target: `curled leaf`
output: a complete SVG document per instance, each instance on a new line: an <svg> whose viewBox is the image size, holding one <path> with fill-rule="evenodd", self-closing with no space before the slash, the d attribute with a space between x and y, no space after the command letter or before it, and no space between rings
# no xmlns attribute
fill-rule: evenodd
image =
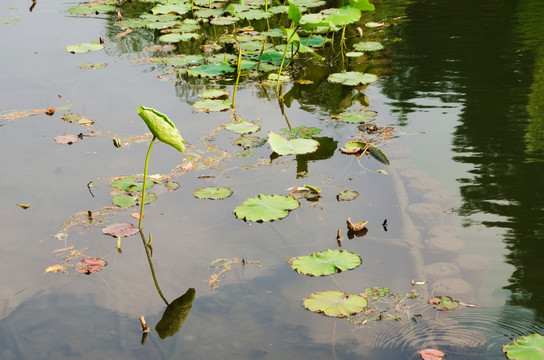
<svg viewBox="0 0 544 360"><path fill-rule="evenodd" d="M165 115L152 108L148 108L141 106L138 109L138 113L142 119L143 119L150 130L155 137L162 142L172 146L180 152L183 152L185 148L184 141L176 127L170 119Z"/></svg>

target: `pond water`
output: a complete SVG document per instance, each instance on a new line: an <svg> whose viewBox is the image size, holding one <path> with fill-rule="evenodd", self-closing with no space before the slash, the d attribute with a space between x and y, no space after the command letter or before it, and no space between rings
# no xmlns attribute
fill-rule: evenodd
<svg viewBox="0 0 544 360"><path fill-rule="evenodd" d="M440 348L452 359L502 359L502 346L519 336L544 332L544 294L543 261L544 197L539 181L544 174L544 41L543 35L544 3L540 1L375 1L376 9L347 31L348 45L357 42L355 27L362 25L365 37L383 42L386 49L360 58L345 58L345 68L378 74L379 80L367 87L355 88L327 82L327 75L342 68L329 52L327 62L295 62L297 78L314 80L312 84L286 83L283 112L273 87L264 87L254 78L242 77L236 96L236 115L262 126L254 135L266 140L268 132L303 126L320 128L318 153L274 157L268 142L236 156L243 149L232 143L240 136L223 128L232 120L232 112L198 112L192 106L206 89L234 90L234 78L209 80L182 75L162 77L168 66L136 60L154 55L142 49L158 41L159 31L139 29L121 38L116 14L74 16L67 10L79 4L60 0L25 4L5 0L0 11L0 34L4 40L0 89L1 196L0 315L0 359L140 358L145 359L272 359L306 357L318 359L415 359L422 348ZM143 231L152 234L154 274L168 304L194 288L196 296L181 329L163 340L154 328L168 308L157 291L142 241L136 236L122 239L122 253L118 253L115 239L101 233L103 225L138 221L130 216L137 208L109 210L114 192L109 182L117 176L141 174L150 137L139 138L149 131L135 111L143 104L169 115L189 145L182 155L164 144L154 145L149 173L168 175L181 186L175 191L159 190L158 200L146 206ZM232 211L246 199L261 194L289 194L289 188L308 184L322 189L319 201L300 200L301 206L279 221L260 223L238 220ZM387 287L399 297L384 296L370 311L347 320L313 313L302 307L302 300L317 291L338 290L357 295L374 286ZM372 157L341 154L339 148L359 134L357 125L330 119L339 112L360 109L365 102L378 114L374 122L380 127L393 126L396 134L378 142L391 165L381 164ZM341 230L341 249L359 254L364 262L358 268L330 276L308 277L294 272L285 259L338 247L336 231ZM59 250L72 247L86 256L104 258L109 264L100 271L86 276L73 269L83 255ZM448 295L470 306L439 313L426 302L431 295ZM223 200L195 199L194 190L207 186L230 187L234 194ZM64 46L99 40L105 38L105 50L79 54L66 53ZM368 221L366 236L349 238L345 223L347 218ZM61 114L74 112L95 121L90 129L60 119ZM57 135L95 132L70 146L54 142ZM119 5L126 18L151 7L136 1ZM209 280L228 267L212 266L217 259L230 259L231 266L212 287ZM360 192L353 201L337 201L336 194L345 189ZM143 345L139 316L143 315L152 330ZM54 264L68 264L67 274L44 272ZM108 63L102 70L79 69L79 63ZM198 42L177 44L186 53L198 51ZM363 28L368 20L393 25L376 29ZM43 113L49 106L57 109L52 117ZM114 136L122 141L120 149L111 144Z"/></svg>

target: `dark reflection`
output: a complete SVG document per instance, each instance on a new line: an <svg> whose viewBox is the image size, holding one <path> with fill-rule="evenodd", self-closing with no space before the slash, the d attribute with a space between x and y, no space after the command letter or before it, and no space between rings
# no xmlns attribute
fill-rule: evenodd
<svg viewBox="0 0 544 360"><path fill-rule="evenodd" d="M183 295L176 299L168 305L163 314L161 319L157 324L155 328L161 339L164 339L173 335L179 331L191 309L195 295L195 288L189 288Z"/></svg>
<svg viewBox="0 0 544 360"><path fill-rule="evenodd" d="M542 36L542 20L544 16L544 2L524 0L516 1L493 0L480 2L442 1L438 2L422 1L411 3L405 8L409 21L394 30L403 41L393 46L395 53L393 74L383 81L384 91L395 103L399 113L406 114L425 105L416 103L416 99L435 97L446 103L461 103L463 107L453 141L453 150L460 154L454 160L473 165L470 178L460 178L463 201L461 215L484 213L497 215L497 220L484 222L486 226L500 227L506 230L504 240L509 251L505 260L516 268L507 287L512 293L510 303L532 307L540 313L544 313L544 259L541 255L544 247L544 193L539 189L544 172L544 110L544 40ZM382 7L395 6L382 2Z"/></svg>
<svg viewBox="0 0 544 360"><path fill-rule="evenodd" d="M299 177L303 175L308 172L308 162L313 161L322 160L330 158L333 156L338 144L339 143L332 138L328 137L312 137L312 139L318 141L320 145L319 144L318 150L310 154L296 155L297 167L297 173Z"/></svg>

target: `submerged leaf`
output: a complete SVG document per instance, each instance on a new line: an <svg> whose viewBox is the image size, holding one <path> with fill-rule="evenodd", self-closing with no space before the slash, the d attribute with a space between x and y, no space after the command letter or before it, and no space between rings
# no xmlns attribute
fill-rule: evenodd
<svg viewBox="0 0 544 360"><path fill-rule="evenodd" d="M368 306L368 301L364 298L358 295L349 295L340 291L326 291L324 292L318 292L311 295L303 301L303 306L312 311L333 317L339 317L341 318L354 315L364 310Z"/></svg>
<svg viewBox="0 0 544 360"><path fill-rule="evenodd" d="M277 195L267 195L259 194L258 196L246 199L242 204L235 208L234 213L239 219L244 219L250 221L260 222L278 220L287 216L290 210L298 208L300 203L291 196Z"/></svg>
<svg viewBox="0 0 544 360"><path fill-rule="evenodd" d="M290 262L293 269L302 274L312 276L318 276L329 275L353 269L359 266L362 261L359 255L346 251L335 250L327 249L327 250L317 253L297 257L291 260Z"/></svg>

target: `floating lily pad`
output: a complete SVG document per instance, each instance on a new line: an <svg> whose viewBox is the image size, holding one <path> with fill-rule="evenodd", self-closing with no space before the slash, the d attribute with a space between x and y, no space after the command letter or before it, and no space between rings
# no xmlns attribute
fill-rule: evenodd
<svg viewBox="0 0 544 360"><path fill-rule="evenodd" d="M258 196L246 199L242 204L235 208L234 213L239 219L244 219L250 221L260 222L278 220L287 216L290 210L298 208L300 203L291 196L277 195L267 195L259 194Z"/></svg>
<svg viewBox="0 0 544 360"><path fill-rule="evenodd" d="M312 200L314 201L320 198L321 189L318 188L310 185L305 185L301 187L296 187L290 194L294 199L298 200L302 198L304 198L308 200Z"/></svg>
<svg viewBox="0 0 544 360"><path fill-rule="evenodd" d="M367 110L363 110L361 111L347 111L340 114L336 116L336 120L337 119L343 122L350 123L361 123L373 120L377 114L375 111Z"/></svg>
<svg viewBox="0 0 544 360"><path fill-rule="evenodd" d="M442 295L442 296L433 297L429 299L429 303L433 305L435 309L445 311L453 310L457 309L459 305L459 301L457 300L452 299L451 297Z"/></svg>
<svg viewBox="0 0 544 360"><path fill-rule="evenodd" d="M168 181L164 184L168 191L173 191L177 190L180 186L180 184L176 182Z"/></svg>
<svg viewBox="0 0 544 360"><path fill-rule="evenodd" d="M222 187L223 188L211 187L207 187L198 189L193 193L196 198L203 199L210 199L215 200L224 199L232 195L232 190L228 188Z"/></svg>
<svg viewBox="0 0 544 360"><path fill-rule="evenodd" d="M87 52L100 50L104 48L104 45L97 42L93 42L91 43L83 43L75 45L69 45L65 47L66 51L69 52L73 54L78 53L85 53Z"/></svg>
<svg viewBox="0 0 544 360"><path fill-rule="evenodd" d="M140 196L132 196L125 194L119 194L121 195L114 196L112 200L112 203L117 206L122 207L131 207L137 205L140 201ZM157 200L157 195L153 193L147 193L145 197L146 201L145 200L145 204L148 204L153 202Z"/></svg>
<svg viewBox="0 0 544 360"><path fill-rule="evenodd" d="M367 300L358 295L349 295L340 291L327 291L323 292L318 292L311 295L303 301L303 306L312 311L329 316L342 318L348 316L352 316L364 310L368 304Z"/></svg>
<svg viewBox="0 0 544 360"><path fill-rule="evenodd" d="M251 20L258 20L268 18L272 16L274 14L272 14L263 10L257 9L253 9L248 11L242 12L238 12L235 14L238 18L242 19Z"/></svg>
<svg viewBox="0 0 544 360"><path fill-rule="evenodd" d="M97 272L101 270L102 270L103 267L107 265L107 261L100 258L84 258L74 266L77 271L85 274L89 274L93 272Z"/></svg>
<svg viewBox="0 0 544 360"><path fill-rule="evenodd" d="M108 65L105 63L94 63L96 64L90 63L83 63L78 65L78 67L82 69L92 69L92 70L104 68Z"/></svg>
<svg viewBox="0 0 544 360"><path fill-rule="evenodd" d="M59 143L60 144L66 144L70 145L80 140L80 138L78 135L72 134L65 134L67 135L62 135L55 137L55 142Z"/></svg>
<svg viewBox="0 0 544 360"><path fill-rule="evenodd" d="M260 126L243 120L235 123L230 123L226 125L226 129L234 132L240 134L248 134L256 132L260 130Z"/></svg>
<svg viewBox="0 0 544 360"><path fill-rule="evenodd" d="M70 8L68 12L75 15L86 15L97 14L101 13L102 14L111 13L115 12L115 7L112 5L101 4L91 5L90 3L86 3L81 5Z"/></svg>
<svg viewBox="0 0 544 360"><path fill-rule="evenodd" d="M187 72L189 76L204 77L215 77L220 76L226 73L233 72L236 70L234 68L225 63L219 64L213 64L209 63L211 64L206 64L195 67L190 68Z"/></svg>
<svg viewBox="0 0 544 360"><path fill-rule="evenodd" d="M182 41L182 39L183 35L178 33L172 33L168 34L162 35L159 37L159 41L164 42L171 43L175 43L181 41Z"/></svg>
<svg viewBox="0 0 544 360"><path fill-rule="evenodd" d="M240 20L240 18L232 16L233 17L228 17L220 16L222 17L213 18L210 22L211 24L216 25L222 26L227 25L231 25L235 23Z"/></svg>
<svg viewBox="0 0 544 360"><path fill-rule="evenodd" d="M198 93L198 97L206 99L225 99L229 97L229 93L226 91L214 89L210 89L212 90L207 90L199 94Z"/></svg>
<svg viewBox="0 0 544 360"><path fill-rule="evenodd" d="M324 19L336 26L342 26L346 25L351 24L359 20L361 16L361 12L359 9L349 6L344 6L344 7L336 9Z"/></svg>
<svg viewBox="0 0 544 360"><path fill-rule="evenodd" d="M356 57L360 57L364 55L364 54L365 53L361 52L351 51L353 52L348 52L345 54L347 57L351 57L355 58Z"/></svg>
<svg viewBox="0 0 544 360"><path fill-rule="evenodd" d="M377 51L383 49L384 47L381 43L377 42L367 41L369 42L360 42L353 45L353 48L358 51Z"/></svg>
<svg viewBox="0 0 544 360"><path fill-rule="evenodd" d="M198 101L192 106L197 110L207 112L217 112L229 110L232 106L232 102L229 100L208 99L204 100Z"/></svg>
<svg viewBox="0 0 544 360"><path fill-rule="evenodd" d="M137 181L137 177L129 176L127 177L121 177L116 179L109 184L113 188L123 192L138 192L142 190L143 186L143 181ZM150 181L146 183L146 189L151 188L154 184L154 182Z"/></svg>
<svg viewBox="0 0 544 360"><path fill-rule="evenodd" d="M443 351L436 349L425 349L420 351L419 352L422 360L443 360L446 355Z"/></svg>
<svg viewBox="0 0 544 360"><path fill-rule="evenodd" d="M158 4L160 5L156 5L153 9L151 9L152 13L156 15L161 14L175 13L179 15L183 15L190 11L192 7L188 4Z"/></svg>
<svg viewBox="0 0 544 360"><path fill-rule="evenodd" d="M351 220L351 218L348 218L346 222L347 222L347 225L348 229L357 232L362 231L368 223L368 221L362 221L354 223Z"/></svg>
<svg viewBox="0 0 544 360"><path fill-rule="evenodd" d="M80 114L75 113L71 113L69 114L63 114L63 115L59 117L64 121L71 123L76 123L83 126L88 126L94 124L94 120L87 118Z"/></svg>
<svg viewBox="0 0 544 360"><path fill-rule="evenodd" d="M342 190L337 196L337 200L340 201L349 201L353 200L359 196L359 194L357 191L349 190Z"/></svg>
<svg viewBox="0 0 544 360"><path fill-rule="evenodd" d="M139 232L139 229L133 226L132 224L128 223L116 223L105 227L102 229L102 233L116 237L126 237L131 236Z"/></svg>
<svg viewBox="0 0 544 360"><path fill-rule="evenodd" d="M288 135L290 139L297 138L301 138L308 139L315 135L319 135L321 131L322 130L314 127L299 126L290 130L286 128L284 128L280 129L281 134L284 135Z"/></svg>
<svg viewBox="0 0 544 360"><path fill-rule="evenodd" d="M299 273L311 276L318 276L329 275L353 269L359 266L362 261L359 255L346 251L334 250L328 249L321 252L297 257L290 260L291 267Z"/></svg>
<svg viewBox="0 0 544 360"><path fill-rule="evenodd" d="M267 140L256 136L241 136L241 137L235 140L234 140L233 144L235 145L244 147L246 149L257 147L259 147L265 144Z"/></svg>
<svg viewBox="0 0 544 360"><path fill-rule="evenodd" d="M385 26L385 24L383 23L371 22L369 22L365 24L365 27L370 28L377 28Z"/></svg>
<svg viewBox="0 0 544 360"><path fill-rule="evenodd" d="M350 71L352 72L347 72L335 73L331 74L328 78L329 81L335 83L340 83L344 85L351 86L367 85L378 80L377 76L373 74L364 73L356 72Z"/></svg>
<svg viewBox="0 0 544 360"><path fill-rule="evenodd" d="M517 360L540 360L544 358L544 337L537 333L525 336L522 336L508 344L503 346L503 351L508 359Z"/></svg>
<svg viewBox="0 0 544 360"><path fill-rule="evenodd" d="M279 155L300 154L305 154L315 152L319 146L319 142L312 139L295 139L289 140L271 131L270 130L268 141L273 151Z"/></svg>

